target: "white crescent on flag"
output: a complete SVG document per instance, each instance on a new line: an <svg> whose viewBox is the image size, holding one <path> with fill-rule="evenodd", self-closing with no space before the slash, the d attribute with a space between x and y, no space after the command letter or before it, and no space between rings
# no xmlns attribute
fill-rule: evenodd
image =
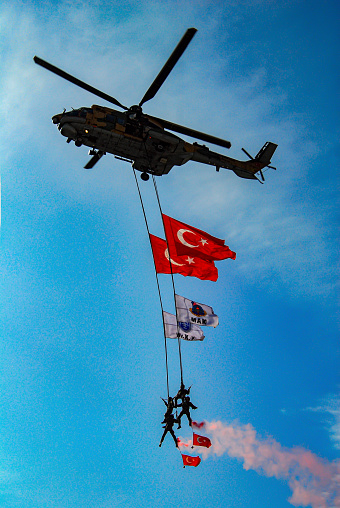
<svg viewBox="0 0 340 508"><path fill-rule="evenodd" d="M168 248L167 248L164 253L165 256L171 264L179 266L185 266L184 264L180 264L174 261L170 258Z"/></svg>
<svg viewBox="0 0 340 508"><path fill-rule="evenodd" d="M197 234L192 231L187 229L179 229L177 232L177 236L180 242L184 245L191 248L196 248L200 246L198 245L193 245L189 243L184 239L183 234L187 232L195 235Z"/></svg>
<svg viewBox="0 0 340 508"><path fill-rule="evenodd" d="M199 446L209 448L213 445L212 444L209 438L205 436L201 436L194 433L193 434L193 446Z"/></svg>
<svg viewBox="0 0 340 508"><path fill-rule="evenodd" d="M189 455L186 459L186 462L190 464L194 462L195 462L195 459L193 457L189 457Z"/></svg>

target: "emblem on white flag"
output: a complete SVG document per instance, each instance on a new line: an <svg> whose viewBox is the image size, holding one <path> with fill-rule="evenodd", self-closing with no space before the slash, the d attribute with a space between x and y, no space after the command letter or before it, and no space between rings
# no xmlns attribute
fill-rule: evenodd
<svg viewBox="0 0 340 508"><path fill-rule="evenodd" d="M177 315L179 320L182 321L189 322L196 325L203 326L209 326L216 327L219 323L218 316L214 314L212 307L197 302L186 298L176 294L175 296L176 304Z"/></svg>
<svg viewBox="0 0 340 508"><path fill-rule="evenodd" d="M178 321L175 315L168 313L164 311L163 316L165 328L166 338L180 338L184 340L193 341L201 341L205 338L203 333L200 327L187 321Z"/></svg>

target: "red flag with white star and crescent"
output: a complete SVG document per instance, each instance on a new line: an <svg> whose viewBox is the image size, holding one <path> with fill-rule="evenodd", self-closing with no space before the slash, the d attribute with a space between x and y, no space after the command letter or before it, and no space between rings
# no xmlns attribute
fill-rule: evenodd
<svg viewBox="0 0 340 508"><path fill-rule="evenodd" d="M236 253L230 250L228 246L225 245L225 241L215 237L203 231L172 218L162 213L165 231L168 242L171 255L174 256L173 251L180 256L186 255L193 256L212 261L219 260L223 260L229 258L236 259Z"/></svg>
<svg viewBox="0 0 340 508"><path fill-rule="evenodd" d="M201 460L199 456L194 457L194 456L187 455L181 454L182 456L183 462L183 466L192 466L196 467L200 464Z"/></svg>
<svg viewBox="0 0 340 508"><path fill-rule="evenodd" d="M166 241L160 238L150 234L150 239L157 273L163 273L170 274L172 268L172 273L178 273L183 275L196 277L202 280L207 280L216 281L218 277L218 273L217 269L212 261L208 261L197 257L187 255L181 256L177 256L176 254L172 254L170 258ZM169 259L171 259L171 268L170 263Z"/></svg>
<svg viewBox="0 0 340 508"><path fill-rule="evenodd" d="M195 433L193 433L193 446L202 446L208 448L211 446L211 442L209 438L204 436L199 435Z"/></svg>

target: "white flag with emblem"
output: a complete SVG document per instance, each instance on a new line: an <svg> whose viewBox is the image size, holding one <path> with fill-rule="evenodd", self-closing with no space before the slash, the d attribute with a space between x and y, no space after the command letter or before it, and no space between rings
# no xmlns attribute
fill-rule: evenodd
<svg viewBox="0 0 340 508"><path fill-rule="evenodd" d="M177 322L176 316L172 314L168 313L164 311L163 316L165 328L166 338L179 338L190 341L202 341L205 337L200 327L196 325L189 322Z"/></svg>
<svg viewBox="0 0 340 508"><path fill-rule="evenodd" d="M176 294L175 296L176 304L177 314L179 321L189 322L189 323L201 326L209 326L216 327L219 323L218 316L214 314L212 307L197 302L183 297Z"/></svg>

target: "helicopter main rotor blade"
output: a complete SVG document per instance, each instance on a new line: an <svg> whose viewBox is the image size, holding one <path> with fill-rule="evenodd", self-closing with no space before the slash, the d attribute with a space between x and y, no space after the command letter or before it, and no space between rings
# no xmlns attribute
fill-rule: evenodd
<svg viewBox="0 0 340 508"><path fill-rule="evenodd" d="M157 76L149 88L140 102L138 106L142 106L146 102L153 98L160 88L176 64L185 50L197 31L197 28L189 28L184 35L170 56Z"/></svg>
<svg viewBox="0 0 340 508"><path fill-rule="evenodd" d="M190 128L170 122L166 120L155 117L146 114L147 117L161 125L162 127L167 129L173 131L195 138L229 149L231 145L230 141L224 140L208 134L200 132Z"/></svg>
<svg viewBox="0 0 340 508"><path fill-rule="evenodd" d="M33 61L37 64L54 73L70 82L103 99L114 104L115 105L122 108L122 109L127 110L128 108L121 104L116 99L109 95L76 78L62 70L51 64L36 56L34 56Z"/></svg>

